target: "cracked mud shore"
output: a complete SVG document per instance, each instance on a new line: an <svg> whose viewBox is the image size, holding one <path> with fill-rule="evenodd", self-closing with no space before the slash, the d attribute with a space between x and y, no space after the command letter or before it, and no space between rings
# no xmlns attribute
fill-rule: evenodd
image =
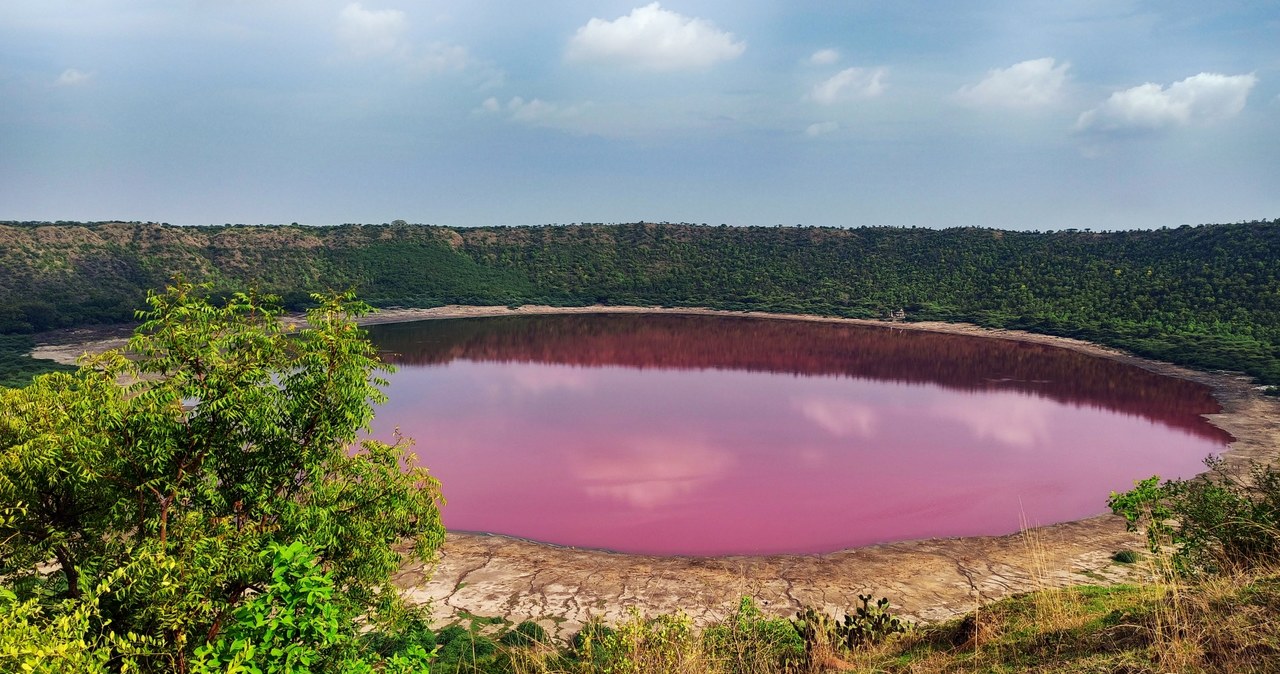
<svg viewBox="0 0 1280 674"><path fill-rule="evenodd" d="M642 556L559 547L499 536L450 532L435 567L407 564L394 579L410 601L430 604L436 622L445 623L463 614L537 620L554 633L567 637L592 618L616 622L634 608L643 614L682 611L704 624L730 613L743 595L754 597L768 613L787 616L806 604L835 613L852 609L861 593L888 597L900 613L915 620L936 621L960 615L985 602L1026 591L1079 584L1121 582L1140 579L1141 565L1119 565L1110 559L1117 550L1142 548L1140 536L1125 531L1123 520L1109 514L998 537L933 539L893 543L817 555L736 556L711 558ZM1227 373L1201 372L1136 357L1079 340L945 323L894 323L769 314L745 314L781 320L838 321L1046 343L1124 362L1166 375L1193 380L1210 386L1224 410L1208 418L1236 438L1224 455L1228 466L1241 471L1250 459L1273 461L1280 446L1280 399L1263 395L1248 377ZM502 307L452 307L388 310L367 318L367 323L462 317L554 313L622 313L664 311L684 313L743 313L690 309L671 310L621 307L557 308L528 306L513 310ZM118 347L122 341L62 339L38 347L32 355L72 363L80 353Z"/></svg>

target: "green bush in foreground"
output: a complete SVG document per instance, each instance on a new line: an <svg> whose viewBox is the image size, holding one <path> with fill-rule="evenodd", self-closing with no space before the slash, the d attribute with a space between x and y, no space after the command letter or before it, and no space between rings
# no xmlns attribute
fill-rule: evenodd
<svg viewBox="0 0 1280 674"><path fill-rule="evenodd" d="M207 301L196 287L181 283L153 297L126 355L111 351L74 372L42 375L23 389L0 389L0 503L10 507L0 525L0 577L6 590L0 621L65 635L65 652L110 649L110 669L188 672L197 651L210 656L252 606L280 619L298 620L260 603L280 601L303 588L282 586L280 572L320 593L319 580L306 574L311 554L334 592L318 598L349 623L357 617L371 628L392 629L405 610L390 579L404 559L394 546L409 537L414 557L429 559L443 540L438 483L422 468L409 465L404 443L357 442L357 431L368 426L384 368L353 319L369 308L347 296L324 298L308 315L309 326L295 331L279 324L279 309L252 295L237 294L218 307ZM350 656L327 641L309 660L304 671L339 671ZM0 670L25 668L33 657L0 652ZM122 662L119 645L136 642L151 644ZM39 665L58 669L57 659Z"/></svg>
<svg viewBox="0 0 1280 674"><path fill-rule="evenodd" d="M321 669L326 664L344 674L362 674L375 671L376 664L382 672L406 673L426 672L431 655L419 645L410 646L384 660L361 653L356 640L356 617L345 612L341 604L334 600L334 586L331 574L323 571L306 545L296 542L286 547L277 545L263 553L272 561L272 581L265 590L237 608L230 626L214 641L195 649L193 671L203 674L301 674Z"/></svg>
<svg viewBox="0 0 1280 674"><path fill-rule="evenodd" d="M1205 461L1210 470L1207 475L1186 480L1171 480L1161 483L1158 475L1137 482L1133 490L1111 496L1108 504L1115 513L1124 516L1131 530L1143 525L1152 553L1169 553L1175 571L1188 574L1214 573L1280 564L1280 471L1275 466L1252 463L1246 479L1234 476L1220 459L1211 457Z"/></svg>

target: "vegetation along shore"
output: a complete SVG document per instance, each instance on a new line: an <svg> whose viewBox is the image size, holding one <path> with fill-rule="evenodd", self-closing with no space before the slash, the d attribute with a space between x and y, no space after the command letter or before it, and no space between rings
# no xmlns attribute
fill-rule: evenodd
<svg viewBox="0 0 1280 674"><path fill-rule="evenodd" d="M0 226L0 361L7 386L24 385L36 371L63 370L4 396L9 413L0 429L1 558L0 662L42 671L249 671L291 657L290 671L739 672L826 671L1280 671L1280 579L1280 479L1270 467L1280 445L1280 398L1266 394L1280 379L1280 220L1117 233L899 229L739 228L660 224L458 229L405 225L327 227L179 227L134 223L10 223ZM1114 514L992 538L913 541L813 556L657 558L558 548L492 536L442 532L436 484L424 473L402 471L399 445L372 444L353 456L343 453L377 397L378 366L356 326L360 323L523 313L648 311L747 313L785 320L837 320L1049 343L1207 384L1224 408L1211 421L1237 439L1202 479L1147 484L1111 502ZM125 321L176 274L185 281L152 299L127 361L106 353L76 373L70 365L80 353L121 345L93 332ZM279 295L285 308L309 313L289 320L260 294ZM322 294L337 287L384 309L372 314L351 296ZM127 395L113 390L120 375L135 383ZM209 284L210 299L186 280Z"/></svg>

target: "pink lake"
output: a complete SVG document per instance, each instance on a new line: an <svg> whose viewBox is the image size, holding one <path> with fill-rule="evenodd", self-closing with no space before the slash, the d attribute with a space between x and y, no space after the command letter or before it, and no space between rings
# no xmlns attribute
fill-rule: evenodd
<svg viewBox="0 0 1280 674"><path fill-rule="evenodd" d="M592 315L587 314L423 321L370 327L370 336L397 369L374 424L374 435L388 440L396 427L415 440L418 457L441 480L446 500L443 519L450 530L498 533L561 545L650 554L702 555L814 553L904 539L998 534L1105 513L1107 496L1153 474L1171 478L1199 473L1205 456L1222 451L1231 438L1200 415L1220 411L1207 387L1073 351L1016 341L830 323L671 314Z"/></svg>

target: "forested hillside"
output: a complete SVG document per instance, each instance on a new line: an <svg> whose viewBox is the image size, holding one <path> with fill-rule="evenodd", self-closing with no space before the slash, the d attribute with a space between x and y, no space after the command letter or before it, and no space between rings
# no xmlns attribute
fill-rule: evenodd
<svg viewBox="0 0 1280 674"><path fill-rule="evenodd" d="M901 310L907 320L958 320L1080 337L1195 366L1243 370L1273 384L1280 381L1280 220L1105 234L1073 230L1043 233L981 229L725 227L642 223L632 224L459 229L405 225L179 227L138 223L0 224L0 333L22 333L89 323L128 320L149 289L161 288L175 273L225 291L255 286L281 296L289 307L302 307L309 291L349 288L375 305L432 306L447 303L645 304L814 313L859 317L884 317Z"/></svg>

